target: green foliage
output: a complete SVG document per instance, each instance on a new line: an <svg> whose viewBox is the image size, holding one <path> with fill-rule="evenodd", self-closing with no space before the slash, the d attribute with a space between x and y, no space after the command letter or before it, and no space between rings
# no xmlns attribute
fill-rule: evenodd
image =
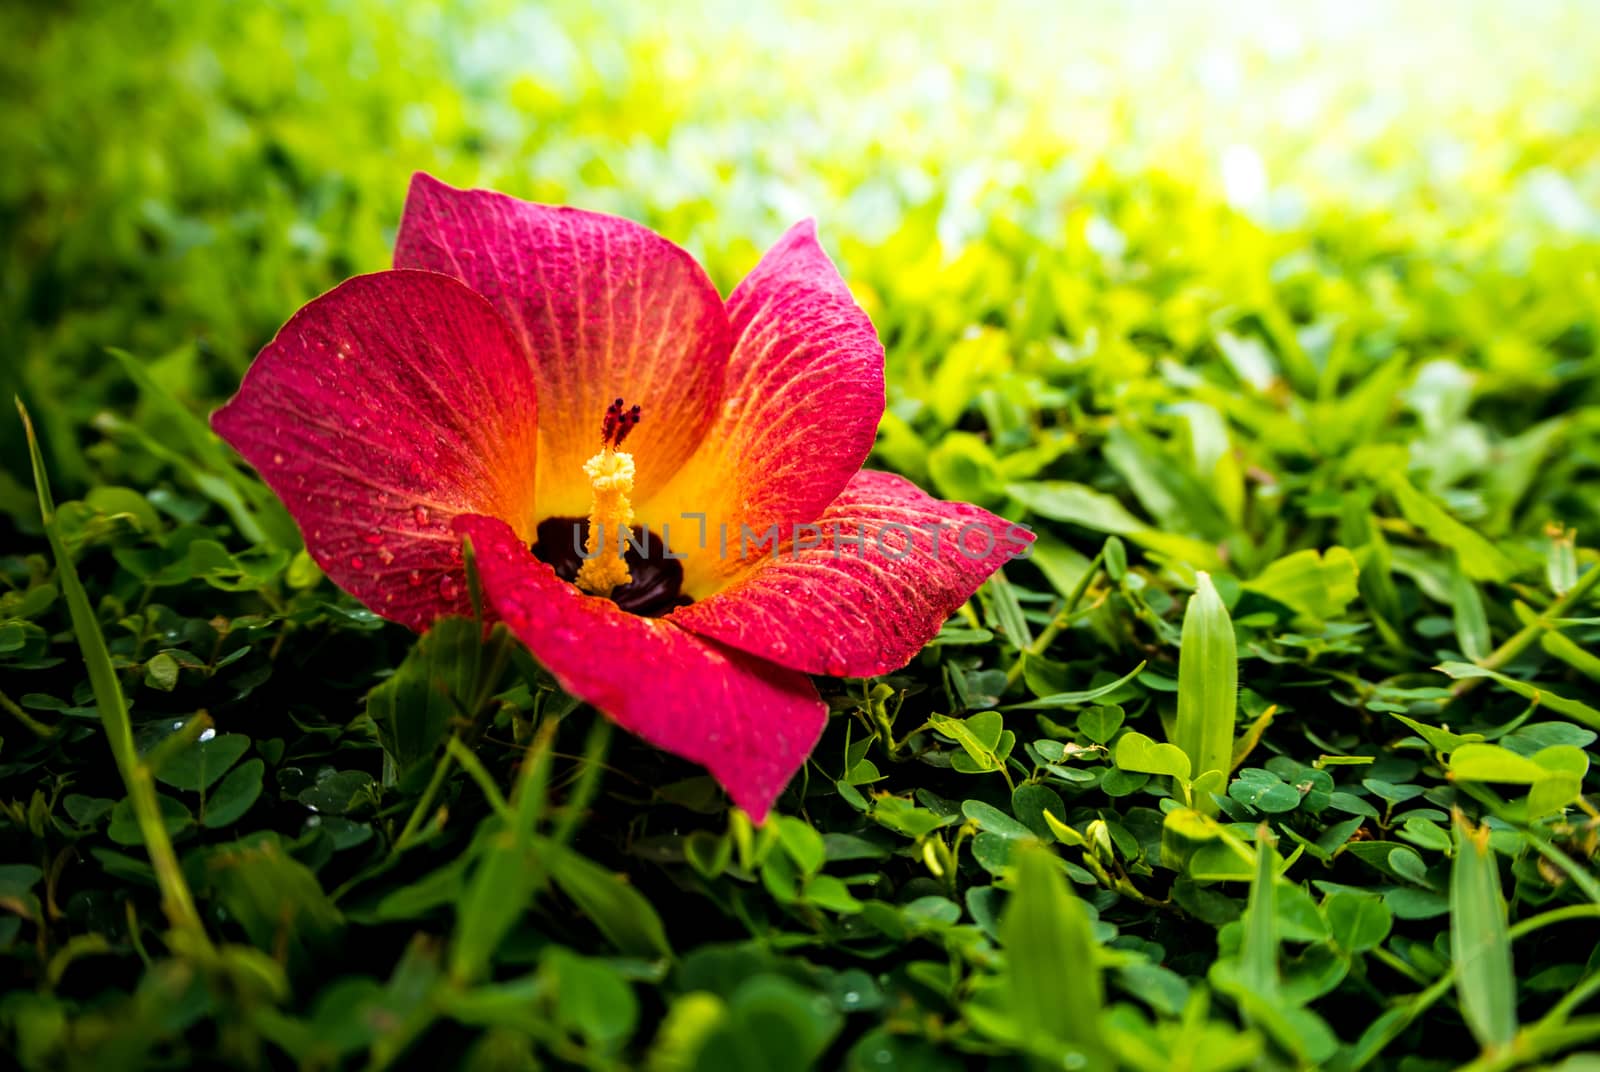
<svg viewBox="0 0 1600 1072"><path fill-rule="evenodd" d="M1593 804L1600 711L1600 261L1599 22L1587 5L1467 6L1448 27L1421 3L1276 21L1074 5L859 6L804 15L748 5L582 5L86 3L0 7L0 148L0 388L29 404L39 441L0 421L0 1049L25 1069L168 1066L959 1069L963 1067L1503 1069L1580 1057L1600 1041L1600 819ZM726 291L792 219L810 213L887 344L889 404L872 463L1034 526L1040 536L904 670L873 681L819 681L834 714L813 759L763 828L730 811L711 781L580 709L505 635L451 620L418 641L331 588L274 496L209 432L204 418L293 309L346 276L385 267L409 170L634 216L686 244Z"/></svg>
<svg viewBox="0 0 1600 1072"><path fill-rule="evenodd" d="M1178 691L1174 735L1177 749L1186 757L1188 771L1174 776L1186 781L1192 773L1196 780L1210 779L1210 791L1220 790L1232 768L1238 685L1237 647L1233 622L1207 572L1199 572L1195 594L1189 599L1183 619L1178 667ZM1196 806L1210 814L1217 810L1211 792L1202 791L1194 793Z"/></svg>

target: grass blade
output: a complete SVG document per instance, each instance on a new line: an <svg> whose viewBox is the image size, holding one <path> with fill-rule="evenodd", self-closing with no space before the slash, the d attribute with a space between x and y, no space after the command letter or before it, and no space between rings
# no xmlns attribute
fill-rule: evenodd
<svg viewBox="0 0 1600 1072"><path fill-rule="evenodd" d="M546 811L555 722L547 721L524 755L507 827L496 832L485 846L460 905L450 959L450 974L458 984L476 983L489 971L495 951L531 902L544 877L542 854L532 851L534 830ZM456 746L462 754L476 761L464 745Z"/></svg>
<svg viewBox="0 0 1600 1072"><path fill-rule="evenodd" d="M166 831L151 773L138 756L126 702L96 617L60 533L43 459L29 414L19 399L16 403L27 438L41 516L75 634L83 657L101 722L118 769L127 791L162 894L163 908L171 926L183 939L191 953L207 952L211 946Z"/></svg>
<svg viewBox="0 0 1600 1072"><path fill-rule="evenodd" d="M1000 924L1001 945L1007 950L1011 1003L1022 1044L1040 1057L1048 1057L1060 1068L1063 1045L1080 1050L1090 1062L1084 1067L1101 1067L1102 1044L1099 1025L1104 996L1089 919L1079 899L1070 891L1049 851L1034 845L1018 846L1015 875L1016 886Z"/></svg>
<svg viewBox="0 0 1600 1072"><path fill-rule="evenodd" d="M1207 572L1199 572L1197 586L1185 612L1180 649L1177 718L1175 743L1188 756L1195 779L1211 771L1221 771L1225 779L1231 767L1238 692L1236 640L1231 619ZM1197 794L1196 807L1210 815L1218 810L1208 794Z"/></svg>
<svg viewBox="0 0 1600 1072"><path fill-rule="evenodd" d="M1453 607L1454 629L1460 649L1469 660L1478 662L1487 657L1491 647L1491 636L1482 597L1478 589L1463 567L1458 556L1452 569L1450 581L1450 594Z"/></svg>
<svg viewBox="0 0 1600 1072"><path fill-rule="evenodd" d="M1488 827L1473 827L1458 809L1454 813L1456 855L1452 869L1449 894L1451 955L1454 963L1457 997L1463 1016L1472 1034L1485 1051L1493 1051L1510 1044L1517 1031L1515 980L1508 934L1507 913L1496 860L1488 842Z"/></svg>
<svg viewBox="0 0 1600 1072"><path fill-rule="evenodd" d="M1240 954L1240 980L1254 993L1264 998L1275 999L1278 987L1278 953L1280 939L1277 916L1276 864L1271 832L1264 823L1257 830L1256 865L1245 913L1245 927Z"/></svg>

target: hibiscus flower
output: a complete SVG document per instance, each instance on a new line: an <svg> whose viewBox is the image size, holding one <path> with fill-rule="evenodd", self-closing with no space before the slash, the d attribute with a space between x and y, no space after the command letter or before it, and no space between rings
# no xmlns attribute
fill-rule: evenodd
<svg viewBox="0 0 1600 1072"><path fill-rule="evenodd" d="M871 676L903 667L998 566L1027 548L1031 533L973 505L935 500L899 476L862 470L884 408L884 354L872 325L823 251L810 221L794 225L725 301L689 253L625 218L450 187L421 173L412 181L391 270L352 278L299 310L255 360L237 395L212 416L213 427L262 475L300 524L309 553L335 583L382 616L422 632L440 615L470 614L461 543L471 541L487 606L565 689L648 742L704 766L758 822L816 744L827 711L808 675Z"/></svg>

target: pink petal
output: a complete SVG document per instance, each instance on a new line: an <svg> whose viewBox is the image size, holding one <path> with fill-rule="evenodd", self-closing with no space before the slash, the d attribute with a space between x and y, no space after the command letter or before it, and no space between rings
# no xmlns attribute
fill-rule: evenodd
<svg viewBox="0 0 1600 1072"><path fill-rule="evenodd" d="M490 305L460 282L431 272L391 271L353 278L303 307L259 354L234 398L212 415L212 427L259 471L297 520L313 558L331 578L381 616L421 631L439 615L467 609L459 544L451 523L460 512L481 512L511 519L524 534L531 534L538 412L533 375L520 349Z"/></svg>
<svg viewBox="0 0 1600 1072"><path fill-rule="evenodd" d="M601 422L607 405L618 397L642 407L643 420L627 441L638 467L635 500L640 501L670 478L699 445L716 410L730 347L728 320L715 287L689 253L634 222L598 213L531 203L487 190L458 190L420 172L413 178L397 240L395 266L433 269L454 276L482 294L503 314L536 366L541 407L539 516L583 516L589 509L589 490L580 467L599 448Z"/></svg>
<svg viewBox="0 0 1600 1072"><path fill-rule="evenodd" d="M705 445L651 511L673 522L685 512L706 513L712 525L727 523L736 540L741 523L758 533L775 523L781 527L813 521L841 492L869 455L884 408L884 351L871 324L817 240L814 222L808 220L793 226L734 291L727 304L735 338L718 421L707 436ZM744 566L736 559L699 555L686 564L690 588L711 589Z"/></svg>
<svg viewBox="0 0 1600 1072"><path fill-rule="evenodd" d="M669 622L795 670L839 676L870 676L902 668L994 571L1032 542L1031 532L970 504L934 500L903 477L863 470L817 521L820 546L802 551L784 550L712 596L672 612ZM860 548L848 537L862 536Z"/></svg>
<svg viewBox="0 0 1600 1072"><path fill-rule="evenodd" d="M457 528L472 540L485 595L498 615L569 693L597 707L620 725L662 749L706 767L736 803L759 823L813 748L826 719L826 709L808 678L687 633L666 621L628 614L607 599L586 595L556 577L503 522L487 517L462 517Z"/></svg>

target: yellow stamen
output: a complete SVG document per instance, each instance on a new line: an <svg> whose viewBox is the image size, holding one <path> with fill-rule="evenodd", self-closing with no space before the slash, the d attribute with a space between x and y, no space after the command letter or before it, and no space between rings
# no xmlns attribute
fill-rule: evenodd
<svg viewBox="0 0 1600 1072"><path fill-rule="evenodd" d="M633 509L628 495L632 492L635 470L632 454L616 450L609 444L585 463L584 471L590 482L592 495L584 560L575 579L577 586L587 592L601 596L609 596L614 588L629 583L632 576L621 552L632 531Z"/></svg>

